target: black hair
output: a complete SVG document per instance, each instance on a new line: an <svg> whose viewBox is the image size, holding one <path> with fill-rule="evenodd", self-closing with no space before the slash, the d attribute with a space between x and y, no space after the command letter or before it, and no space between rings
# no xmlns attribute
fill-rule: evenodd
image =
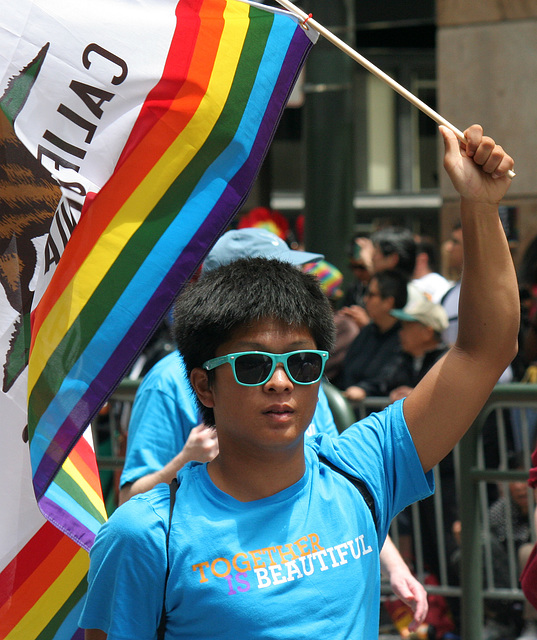
<svg viewBox="0 0 537 640"><path fill-rule="evenodd" d="M438 270L438 255L437 246L433 239L429 237L422 236L417 243L416 248L416 254L425 253L428 259L428 265L431 270L435 272Z"/></svg>
<svg viewBox="0 0 537 640"><path fill-rule="evenodd" d="M378 246L382 254L386 256L397 254L399 258L397 268L402 271L410 277L414 271L416 259L416 243L413 235L411 231L403 227L386 227L377 231L370 237L374 245Z"/></svg>
<svg viewBox="0 0 537 640"><path fill-rule="evenodd" d="M378 285L380 296L384 299L390 297L394 297L394 309L401 309L406 305L408 293L407 287L408 281L407 275L398 270L387 270L373 274L372 279L375 279Z"/></svg>
<svg viewBox="0 0 537 640"><path fill-rule="evenodd" d="M174 338L183 357L188 377L194 368L201 367L204 362L214 357L219 346L229 340L238 329L249 326L264 319L280 321L292 327L305 327L311 334L317 349L331 351L335 338L333 315L328 299L321 290L315 277L305 274L291 264L277 260L262 258L244 258L214 269L186 288L176 301L174 309ZM199 404L205 423L212 424L214 420L212 409Z"/></svg>

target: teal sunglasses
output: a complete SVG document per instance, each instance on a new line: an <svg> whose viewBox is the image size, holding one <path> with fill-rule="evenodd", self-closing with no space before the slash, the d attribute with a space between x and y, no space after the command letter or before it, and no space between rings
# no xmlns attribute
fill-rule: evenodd
<svg viewBox="0 0 537 640"><path fill-rule="evenodd" d="M256 386L265 384L272 376L278 363L282 363L287 375L292 382L301 385L308 385L319 381L323 374L326 362L329 355L327 351L311 350L302 350L279 354L265 352L253 351L234 353L208 360L202 365L205 370L211 370L225 363L230 363L236 382L244 386Z"/></svg>

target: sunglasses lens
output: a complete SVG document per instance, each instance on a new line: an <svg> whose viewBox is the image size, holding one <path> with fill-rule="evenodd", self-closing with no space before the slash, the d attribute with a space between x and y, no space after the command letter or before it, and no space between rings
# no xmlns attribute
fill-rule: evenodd
<svg viewBox="0 0 537 640"><path fill-rule="evenodd" d="M321 355L314 353L300 352L289 357L287 363L288 368L291 375L294 380L299 383L312 383L317 381L321 376L323 368L323 361Z"/></svg>
<svg viewBox="0 0 537 640"><path fill-rule="evenodd" d="M248 385L255 385L263 383L267 378L270 372L272 365L272 361L268 356L261 354L246 354L238 357L235 361L235 373L239 382Z"/></svg>

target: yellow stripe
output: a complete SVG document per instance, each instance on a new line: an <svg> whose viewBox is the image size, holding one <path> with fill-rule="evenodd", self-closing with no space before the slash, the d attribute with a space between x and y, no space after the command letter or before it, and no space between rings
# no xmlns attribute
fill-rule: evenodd
<svg viewBox="0 0 537 640"><path fill-rule="evenodd" d="M61 608L87 573L89 566L89 556L85 550L80 549L69 564L42 596L3 640L17 640L34 638L38 636Z"/></svg>
<svg viewBox="0 0 537 640"><path fill-rule="evenodd" d="M216 123L229 94L248 28L248 5L238 2L228 4L224 13L225 24L208 89L191 121L148 174L117 214L103 234L105 241L100 241L92 250L69 285L64 291L43 323L35 342L29 366L28 394L32 391L48 360L122 250L124 246L144 221L140 218L140 211L150 212L177 175L181 173L195 155L196 151L204 142Z"/></svg>
<svg viewBox="0 0 537 640"><path fill-rule="evenodd" d="M102 516L105 521L107 519L107 515L103 501L100 495L92 487L69 458L68 457L62 466L63 471L68 474L81 489L95 508Z"/></svg>

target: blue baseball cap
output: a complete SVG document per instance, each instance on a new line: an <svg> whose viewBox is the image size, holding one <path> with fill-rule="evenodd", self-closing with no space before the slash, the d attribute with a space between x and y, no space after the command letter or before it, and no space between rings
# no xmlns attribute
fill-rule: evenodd
<svg viewBox="0 0 537 640"><path fill-rule="evenodd" d="M260 257L278 259L299 266L304 264L319 261L325 257L321 254L294 250L290 249L286 242L270 231L260 228L244 228L226 232L221 236L207 256L202 267L202 274L241 258Z"/></svg>

